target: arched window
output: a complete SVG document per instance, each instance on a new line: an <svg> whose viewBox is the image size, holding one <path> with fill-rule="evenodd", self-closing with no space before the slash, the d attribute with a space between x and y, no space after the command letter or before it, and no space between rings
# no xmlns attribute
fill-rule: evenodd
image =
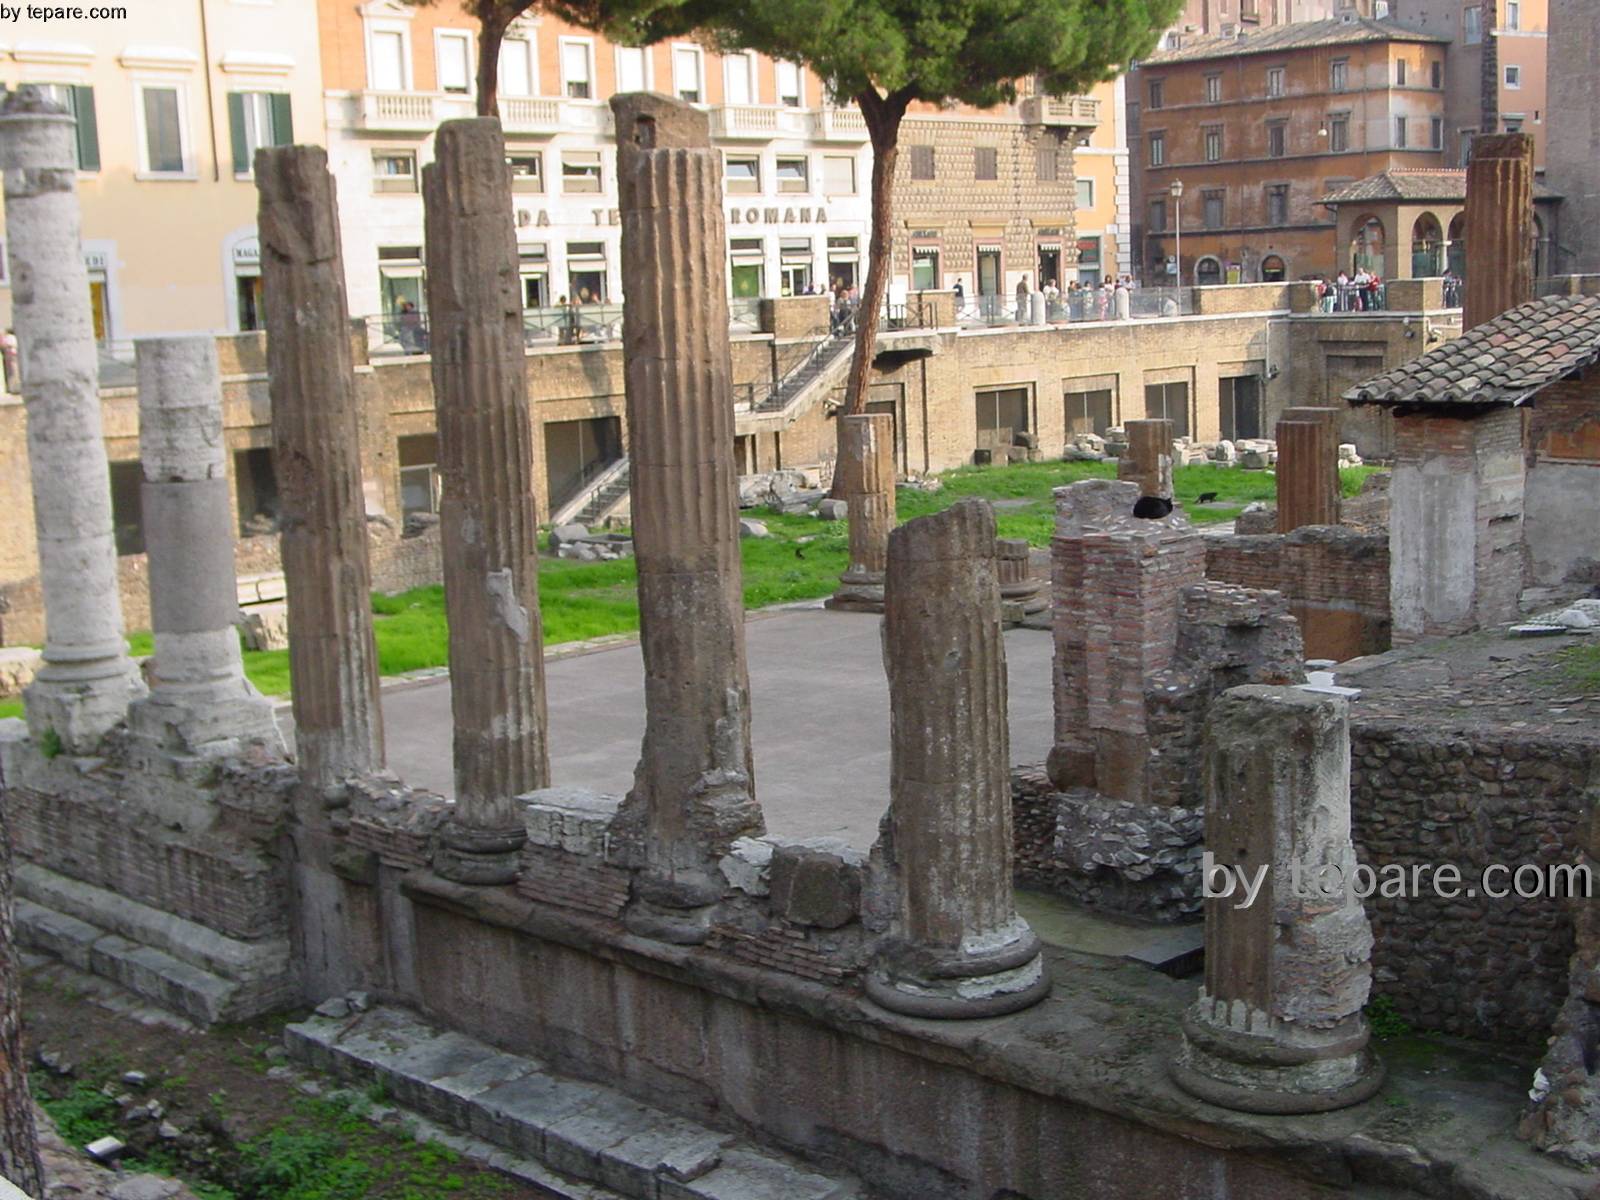
<svg viewBox="0 0 1600 1200"><path fill-rule="evenodd" d="M1195 266L1195 282L1197 286L1212 286L1219 285L1222 280L1222 269L1220 261L1212 256L1204 256L1198 260Z"/></svg>
<svg viewBox="0 0 1600 1200"><path fill-rule="evenodd" d="M1415 220L1412 232L1412 255L1411 278L1429 278L1443 275L1445 269L1443 237L1443 231L1437 218L1431 213L1424 213Z"/></svg>
<svg viewBox="0 0 1600 1200"><path fill-rule="evenodd" d="M1260 274L1262 282L1280 282L1285 280L1287 276L1287 268L1283 259L1277 255L1268 255L1261 261Z"/></svg>

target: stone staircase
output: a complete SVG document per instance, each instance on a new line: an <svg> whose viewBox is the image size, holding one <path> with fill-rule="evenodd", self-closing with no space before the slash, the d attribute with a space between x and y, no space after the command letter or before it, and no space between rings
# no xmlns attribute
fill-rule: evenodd
<svg viewBox="0 0 1600 1200"><path fill-rule="evenodd" d="M621 469L591 493L588 500L573 520L588 527L597 525L628 496L632 472L625 457L621 462Z"/></svg>
<svg viewBox="0 0 1600 1200"><path fill-rule="evenodd" d="M636 1101L612 1088L553 1075L535 1060L506 1053L464 1035L438 1029L404 1009L382 1006L340 1018L315 1016L285 1029L285 1042L291 1058L361 1087L380 1085L394 1101L434 1121L505 1149L508 1159L530 1159L573 1183L570 1187L544 1185L552 1194L571 1197L603 1195L639 1200L866 1200L868 1193L852 1178L820 1173L793 1160Z"/></svg>
<svg viewBox="0 0 1600 1200"><path fill-rule="evenodd" d="M784 412L795 403L820 379L833 374L835 368L847 361L854 341L854 329L843 327L830 333L808 356L777 383L769 394L752 408L751 412L766 415Z"/></svg>

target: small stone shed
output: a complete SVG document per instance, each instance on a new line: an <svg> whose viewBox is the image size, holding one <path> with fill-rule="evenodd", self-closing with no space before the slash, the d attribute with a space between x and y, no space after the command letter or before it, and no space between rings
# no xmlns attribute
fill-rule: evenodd
<svg viewBox="0 0 1600 1200"><path fill-rule="evenodd" d="M1594 498L1600 488L1600 296L1559 296L1524 303L1472 329L1462 336L1345 392L1347 403L1388 407L1396 418L1391 520L1391 602L1396 642L1463 632L1516 617L1523 586L1579 592L1600 581L1600 523L1594 520Z"/></svg>

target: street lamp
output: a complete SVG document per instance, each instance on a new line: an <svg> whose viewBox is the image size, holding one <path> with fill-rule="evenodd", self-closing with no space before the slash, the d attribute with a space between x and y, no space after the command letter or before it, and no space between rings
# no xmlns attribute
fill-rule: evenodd
<svg viewBox="0 0 1600 1200"><path fill-rule="evenodd" d="M1176 286L1182 286L1181 269L1181 200L1183 193L1183 184L1181 180L1174 180L1170 185L1169 190L1174 202L1175 232L1175 266Z"/></svg>

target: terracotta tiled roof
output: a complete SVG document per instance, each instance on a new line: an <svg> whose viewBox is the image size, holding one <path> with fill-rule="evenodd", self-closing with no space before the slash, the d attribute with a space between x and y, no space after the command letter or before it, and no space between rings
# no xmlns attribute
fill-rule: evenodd
<svg viewBox="0 0 1600 1200"><path fill-rule="evenodd" d="M1464 204L1466 197L1466 169L1425 168L1391 168L1332 191L1319 202L1325 205L1362 203L1451 201ZM1559 195L1537 180L1533 183L1535 200L1558 199Z"/></svg>
<svg viewBox="0 0 1600 1200"><path fill-rule="evenodd" d="M1419 357L1348 390L1343 396L1348 403L1390 406L1509 406L1523 404L1546 386L1600 360L1600 296L1564 296L1541 299L1518 306Z"/></svg>
<svg viewBox="0 0 1600 1200"><path fill-rule="evenodd" d="M1450 39L1414 30L1387 20L1354 18L1292 23L1262 28L1248 28L1234 36L1210 35L1185 35L1177 49L1160 49L1141 61L1142 66L1154 67L1254 54L1279 53L1298 49L1386 41L1448 43Z"/></svg>

